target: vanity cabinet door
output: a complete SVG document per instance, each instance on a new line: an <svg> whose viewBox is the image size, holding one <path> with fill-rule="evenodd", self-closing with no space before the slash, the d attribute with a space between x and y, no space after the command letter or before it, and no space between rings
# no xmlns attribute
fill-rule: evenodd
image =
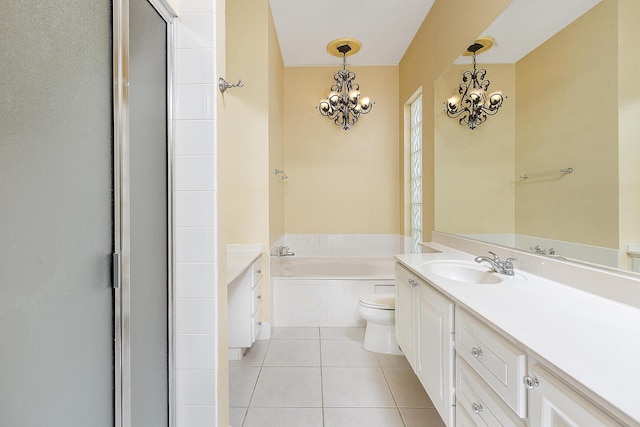
<svg viewBox="0 0 640 427"><path fill-rule="evenodd" d="M233 281L228 286L228 348L241 349L248 348L252 346L260 332L261 324L261 298L260 275L260 257Z"/></svg>
<svg viewBox="0 0 640 427"><path fill-rule="evenodd" d="M415 369L415 356L413 323L413 299L414 287L413 283L417 283L415 278L405 269L396 263L396 276L397 280L396 289L396 301L395 320L396 340L398 344L408 360L411 366Z"/></svg>
<svg viewBox="0 0 640 427"><path fill-rule="evenodd" d="M454 327L454 304L430 286L421 282L415 289L415 312L414 317L416 332L416 365L415 370L418 377L446 425L452 426L454 422L454 341L453 337Z"/></svg>
<svg viewBox="0 0 640 427"><path fill-rule="evenodd" d="M606 414L579 395L554 376L539 365L533 363L529 369L529 377L538 383L529 392L529 426L550 427L579 426L600 427L621 426Z"/></svg>

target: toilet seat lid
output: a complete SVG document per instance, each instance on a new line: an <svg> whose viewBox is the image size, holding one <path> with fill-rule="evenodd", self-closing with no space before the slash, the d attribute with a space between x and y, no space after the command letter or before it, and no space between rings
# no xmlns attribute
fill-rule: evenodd
<svg viewBox="0 0 640 427"><path fill-rule="evenodd" d="M395 310L395 293L382 293L380 294L374 294L365 296L360 299L360 303L365 306L373 308L389 310Z"/></svg>

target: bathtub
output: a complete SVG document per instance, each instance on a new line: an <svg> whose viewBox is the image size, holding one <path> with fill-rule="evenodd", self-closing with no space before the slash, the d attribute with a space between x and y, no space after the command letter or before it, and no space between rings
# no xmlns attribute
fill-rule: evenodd
<svg viewBox="0 0 640 427"><path fill-rule="evenodd" d="M273 268L272 310L274 326L353 327L366 325L357 312L360 297L374 293L395 292L394 260L389 258L280 258L278 265Z"/></svg>

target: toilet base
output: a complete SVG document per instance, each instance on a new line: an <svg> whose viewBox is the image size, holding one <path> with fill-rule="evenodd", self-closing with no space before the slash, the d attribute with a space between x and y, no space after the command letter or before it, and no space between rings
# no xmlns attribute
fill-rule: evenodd
<svg viewBox="0 0 640 427"><path fill-rule="evenodd" d="M366 350L377 353L396 355L402 355L403 353L397 343L395 337L395 325L388 325L376 324L371 322L367 322L363 345Z"/></svg>

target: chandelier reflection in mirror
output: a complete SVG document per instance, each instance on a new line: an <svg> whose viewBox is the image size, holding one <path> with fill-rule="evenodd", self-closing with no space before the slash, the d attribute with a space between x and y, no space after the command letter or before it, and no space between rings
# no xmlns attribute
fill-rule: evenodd
<svg viewBox="0 0 640 427"><path fill-rule="evenodd" d="M490 81L485 79L487 73L485 69L476 69L476 54L489 49L493 44L492 38L484 38L477 41L467 48L467 55L473 55L473 70L463 72L462 82L459 86L458 90L458 94L445 101L445 110L448 116L452 118L456 118L460 117L459 122L462 125L466 125L469 129L473 130L486 121L488 116L492 116L496 114L502 105L504 98L501 92L495 92L487 96Z"/></svg>
<svg viewBox="0 0 640 427"><path fill-rule="evenodd" d="M360 44L357 40L349 39L340 39L330 42L327 49L331 55L343 57L343 67L335 73L334 78L335 83L331 86L329 95L319 103L318 108L320 114L333 120L336 125L341 126L343 130L348 130L355 125L361 114L366 114L371 111L373 104L369 97L361 97L359 85L353 81L356 77L355 73L346 69L346 58L348 54L355 54L360 48Z"/></svg>

